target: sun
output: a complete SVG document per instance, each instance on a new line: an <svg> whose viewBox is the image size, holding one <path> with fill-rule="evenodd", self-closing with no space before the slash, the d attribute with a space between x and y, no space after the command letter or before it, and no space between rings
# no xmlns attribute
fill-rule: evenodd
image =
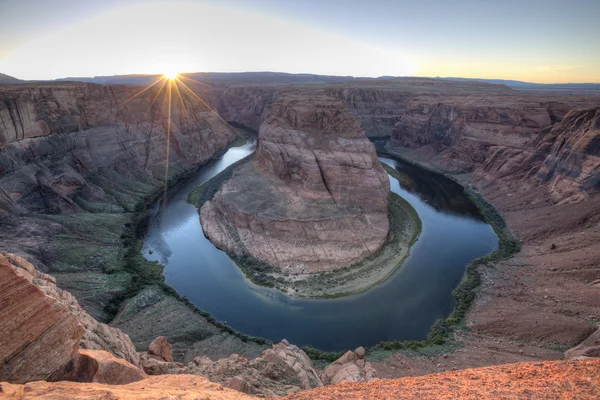
<svg viewBox="0 0 600 400"><path fill-rule="evenodd" d="M177 74L179 73L174 71L171 71L164 73L164 77L170 80L173 80L177 78L179 74Z"/></svg>

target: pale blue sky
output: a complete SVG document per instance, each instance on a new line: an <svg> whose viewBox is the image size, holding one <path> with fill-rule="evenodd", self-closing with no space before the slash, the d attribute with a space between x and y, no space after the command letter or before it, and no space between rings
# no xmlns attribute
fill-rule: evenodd
<svg viewBox="0 0 600 400"><path fill-rule="evenodd" d="M24 0L0 0L0 72L31 79L51 78L74 75L157 72L160 67L198 71L208 68L230 71L267 69L288 72L303 72L377 76L386 75L453 76L516 79L541 82L600 82L600 0L509 0L501 1L479 0L424 0L420 1L384 0L359 1L353 0L279 0L164 1ZM154 21L157 5L163 8L162 18L169 21L157 28L165 39L176 43L173 51L147 31L143 20ZM80 60L70 63L76 57L89 57L89 65ZM116 57L123 62L104 62L109 57ZM245 57L233 57L234 52L243 53ZM54 53L49 51L48 46L56 46Z"/></svg>

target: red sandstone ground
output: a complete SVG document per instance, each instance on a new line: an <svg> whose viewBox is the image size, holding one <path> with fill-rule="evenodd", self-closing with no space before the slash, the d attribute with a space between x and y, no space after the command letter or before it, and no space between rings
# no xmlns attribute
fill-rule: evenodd
<svg viewBox="0 0 600 400"><path fill-rule="evenodd" d="M285 398L290 400L349 399L544 399L597 399L600 395L600 360L541 362L523 363L459 371L395 380L380 380L367 383L347 383L301 392ZM14 400L27 399L161 399L169 398L186 399L234 399L245 400L254 398L210 382L201 376L183 375L162 375L125 385L105 385L89 383L60 382L54 383L34 382L23 385L0 384L0 397Z"/></svg>
<svg viewBox="0 0 600 400"><path fill-rule="evenodd" d="M350 399L517 399L597 399L600 395L600 377L598 373L600 361L579 361L514 364L444 373L420 377L395 380L380 380L368 383L349 383L312 390L289 396L289 400Z"/></svg>

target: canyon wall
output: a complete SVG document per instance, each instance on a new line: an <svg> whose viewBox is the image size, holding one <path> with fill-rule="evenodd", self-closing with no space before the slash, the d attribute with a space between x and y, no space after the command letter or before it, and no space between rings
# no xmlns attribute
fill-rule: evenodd
<svg viewBox="0 0 600 400"><path fill-rule="evenodd" d="M459 82L417 78L399 78L387 80L354 81L343 84L322 84L317 87L299 84L291 85L264 84L260 85L245 85L241 84L210 90L198 86L210 100L211 104L226 120L245 125L257 131L259 126L266 118L270 107L283 92L290 90L322 90L327 95L343 101L350 113L359 121L368 137L386 137L395 136L395 140L417 147L429 144L441 149L457 139L456 134L460 132L467 136L500 140L501 135L507 135L511 141L522 142L518 135L535 135L538 129L561 120L570 109L581 106L591 106L598 103L594 96L562 95L555 93L517 91L504 86L477 82Z"/></svg>
<svg viewBox="0 0 600 400"><path fill-rule="evenodd" d="M257 152L253 160L237 168L232 177L201 210L201 221L204 232L218 247L241 256L249 256L274 266L291 269L296 273L310 273L343 267L374 253L381 247L388 233L387 200L389 185L387 175L378 161L374 147L366 138L356 119L347 113L343 103L327 96L322 91L299 91L282 94L270 109L269 115L260 128Z"/></svg>
<svg viewBox="0 0 600 400"><path fill-rule="evenodd" d="M153 102L158 91L149 91L132 98L141 88L124 86L105 86L90 84L41 84L33 86L10 86L0 89L0 96L4 100L0 105L0 144L4 150L0 155L0 186L2 190L1 208L14 214L30 212L59 213L80 211L83 206L75 202L79 196L89 202L100 201L110 194L103 190L102 185L94 184L86 177L109 170L132 175L139 171L147 175L147 179L162 178L160 168L164 169L167 145L167 97L164 92ZM185 98L185 107L179 105L177 99L173 108L170 143L171 150L169 162L194 165L206 162L216 151L225 147L235 137L235 133L214 113L192 97ZM116 200L122 207L127 208L127 202Z"/></svg>
<svg viewBox="0 0 600 400"><path fill-rule="evenodd" d="M0 233L5 248L27 257L43 269L52 250L48 237L65 229L55 217L42 217L46 215L62 215L70 213L114 214L134 211L136 205L163 185L167 144L167 107L165 91L158 97L158 86L133 98L140 91L140 87L66 83L55 84L16 85L0 87L0 147L0 207L5 228ZM185 107L173 107L170 143L170 179L207 161L219 150L226 147L235 137L235 133L219 117L190 96L185 98Z"/></svg>
<svg viewBox="0 0 600 400"><path fill-rule="evenodd" d="M181 90L181 100L173 91L169 165L166 169L168 112L166 88L159 93L160 83L143 92L143 87L76 83L38 83L0 86L0 196L0 250L15 253L54 277L58 286L69 291L87 312L97 320L121 327L132 336L136 347L143 350L158 335L168 333L178 360L200 354L227 356L234 352L255 355L267 346L245 342L217 327L182 301L165 292L161 265L144 260L138 249L147 204L164 191L166 174L170 184L192 172L228 146L236 136L234 130L192 95ZM139 310L133 316L120 312L122 307ZM219 341L226 342L223 346L214 344ZM150 315L140 313L140 307ZM171 319L163 318L167 312Z"/></svg>
<svg viewBox="0 0 600 400"><path fill-rule="evenodd" d="M542 129L537 136L519 148L512 148L504 146L492 146L488 157L478 173L482 180L492 180L497 177L507 181L533 181L547 187L551 199L557 203L568 201L581 201L591 194L600 191L600 108L595 108L570 111L560 122Z"/></svg>

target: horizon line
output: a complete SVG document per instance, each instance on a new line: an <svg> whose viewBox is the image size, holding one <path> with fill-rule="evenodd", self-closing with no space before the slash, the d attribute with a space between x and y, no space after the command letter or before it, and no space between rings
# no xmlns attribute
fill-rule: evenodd
<svg viewBox="0 0 600 400"><path fill-rule="evenodd" d="M271 71L264 70L260 71L233 71L228 72L222 71L207 71L179 72L178 75L201 74L227 74L234 75L249 74L253 73L258 74L274 74L297 75L310 75L320 77L343 78L361 80L375 80L389 78L389 79L410 78L449 80L492 81L499 81L512 82L536 85L600 85L600 81L598 82L536 82L513 79L501 78L488 78L452 76L429 76L407 75L400 75L396 76L390 75L385 75L374 77L347 75L333 75L304 72L293 72ZM72 79L94 79L98 78L146 76L148 77L164 75L161 73L134 73L106 75L82 76L70 76L46 79L21 79L11 75L0 73L0 75L4 75L18 80L24 83L29 82L48 82Z"/></svg>

